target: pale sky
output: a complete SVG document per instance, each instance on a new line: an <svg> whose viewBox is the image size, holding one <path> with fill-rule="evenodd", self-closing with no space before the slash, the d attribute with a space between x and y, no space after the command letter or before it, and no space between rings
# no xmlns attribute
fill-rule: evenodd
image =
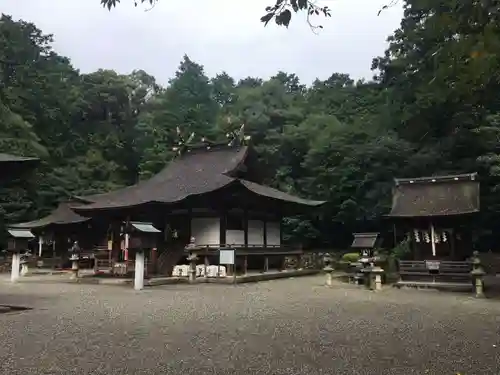
<svg viewBox="0 0 500 375"><path fill-rule="evenodd" d="M311 83L315 78L326 79L334 72L348 73L355 78L372 78L370 67L372 58L383 54L386 44L386 38L399 26L402 15L401 5L386 9L377 17L378 10L390 0L318 0L319 5L328 5L332 10L332 18L316 20L325 27L317 35L312 32L304 20L304 15L294 15L289 30L270 23L266 28L260 21L266 7L276 0L161 0L152 10L146 11L144 6L135 8L132 0L121 0L122 4L110 12L102 8L99 0L0 0L0 11L17 19L21 18L34 23L45 33L53 33L55 40L54 47L57 52L70 58L74 66L84 72L89 72L100 68L113 69L121 73L128 73L135 69L142 69L155 76L160 84L166 84L173 75L183 55L187 54L191 59L203 65L208 76L212 76L224 70L237 79L249 76L270 77L280 70L298 75L304 83Z"/></svg>

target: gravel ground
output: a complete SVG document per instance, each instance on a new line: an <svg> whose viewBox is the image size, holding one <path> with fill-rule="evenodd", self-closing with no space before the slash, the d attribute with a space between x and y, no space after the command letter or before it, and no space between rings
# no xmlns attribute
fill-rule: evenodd
<svg viewBox="0 0 500 375"><path fill-rule="evenodd" d="M0 374L163 374L218 374L300 375L313 374L377 374L495 375L500 373L500 301L477 300L469 296L442 292L386 289L378 294L340 283L330 288L324 287L320 277L299 278L233 286L217 285L173 285L156 287L136 292L127 287L113 286L56 284L16 284L0 283L0 304L29 305L33 310L9 314L0 314Z"/></svg>

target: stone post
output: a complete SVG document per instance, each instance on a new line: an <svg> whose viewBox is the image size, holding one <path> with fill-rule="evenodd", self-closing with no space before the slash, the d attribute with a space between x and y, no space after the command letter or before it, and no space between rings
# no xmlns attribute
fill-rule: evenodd
<svg viewBox="0 0 500 375"><path fill-rule="evenodd" d="M136 251L135 261L134 280L134 289L137 290L142 290L144 287L144 277L145 263L145 259L144 250L140 249Z"/></svg>
<svg viewBox="0 0 500 375"><path fill-rule="evenodd" d="M481 261L478 255L479 254L476 250L473 255L472 262L473 268L471 272L471 276L473 281L473 286L475 297L480 298L484 298L484 281L483 279L486 273L481 265Z"/></svg>
<svg viewBox="0 0 500 375"><path fill-rule="evenodd" d="M20 253L17 251L16 251L12 253L12 259L11 278L11 282L17 282L19 278L20 257Z"/></svg>

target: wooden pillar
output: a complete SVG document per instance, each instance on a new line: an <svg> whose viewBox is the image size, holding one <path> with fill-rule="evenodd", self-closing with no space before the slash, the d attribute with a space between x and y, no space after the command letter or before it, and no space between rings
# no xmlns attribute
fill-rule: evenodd
<svg viewBox="0 0 500 375"><path fill-rule="evenodd" d="M243 270L243 274L246 275L247 275L248 269L248 257L246 254L244 257Z"/></svg>
<svg viewBox="0 0 500 375"><path fill-rule="evenodd" d="M204 277L207 278L208 278L208 276L207 269L209 265L208 256L208 251L206 250L204 258ZM217 271L217 278L219 275L219 271Z"/></svg>
<svg viewBox="0 0 500 375"><path fill-rule="evenodd" d="M150 262L147 272L148 270L148 274L151 273L153 274L157 272L157 267L158 253L158 249L156 248L152 248L150 254Z"/></svg>
<svg viewBox="0 0 500 375"><path fill-rule="evenodd" d="M397 241L397 231L396 226L397 225L393 224L393 248L396 248L398 244Z"/></svg>
<svg viewBox="0 0 500 375"><path fill-rule="evenodd" d="M244 208L243 218L244 230L244 242L245 248L248 248L248 212L247 208Z"/></svg>
<svg viewBox="0 0 500 375"><path fill-rule="evenodd" d="M263 221L263 244L264 248L267 248L267 218L268 217L264 216Z"/></svg>
<svg viewBox="0 0 500 375"><path fill-rule="evenodd" d="M118 260L119 254L121 250L120 228L121 224L120 222L115 221L112 225L112 231L113 235L112 240L112 255L111 257L113 262L119 261Z"/></svg>
<svg viewBox="0 0 500 375"><path fill-rule="evenodd" d="M226 244L226 239L227 221L226 210L223 210L220 214L220 239L219 241L221 246L225 246Z"/></svg>
<svg viewBox="0 0 500 375"><path fill-rule="evenodd" d="M193 216L192 212L192 208L189 208L188 211L188 226L187 232L188 230L187 237L187 238L189 242L192 236L192 220ZM183 236L181 235L183 234L179 233L180 236Z"/></svg>
<svg viewBox="0 0 500 375"><path fill-rule="evenodd" d="M279 220L280 241L280 247L282 246L283 240L283 221L281 216Z"/></svg>
<svg viewBox="0 0 500 375"><path fill-rule="evenodd" d="M450 254L451 260L456 260L456 255L457 257L456 250L455 233L454 229L451 229L450 232L448 240L449 241L450 249ZM463 255L462 253L461 255Z"/></svg>

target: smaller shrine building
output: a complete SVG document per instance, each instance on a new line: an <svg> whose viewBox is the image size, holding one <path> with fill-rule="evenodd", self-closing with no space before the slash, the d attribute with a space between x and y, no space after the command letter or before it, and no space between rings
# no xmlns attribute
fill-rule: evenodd
<svg viewBox="0 0 500 375"><path fill-rule="evenodd" d="M480 185L476 173L467 174L400 179L395 179L395 185L393 191L392 207L388 217L393 221L397 237L402 234L408 237L412 252L412 257L416 260L436 259L441 260L464 260L472 255L472 235L471 222L480 209L479 189Z"/></svg>

